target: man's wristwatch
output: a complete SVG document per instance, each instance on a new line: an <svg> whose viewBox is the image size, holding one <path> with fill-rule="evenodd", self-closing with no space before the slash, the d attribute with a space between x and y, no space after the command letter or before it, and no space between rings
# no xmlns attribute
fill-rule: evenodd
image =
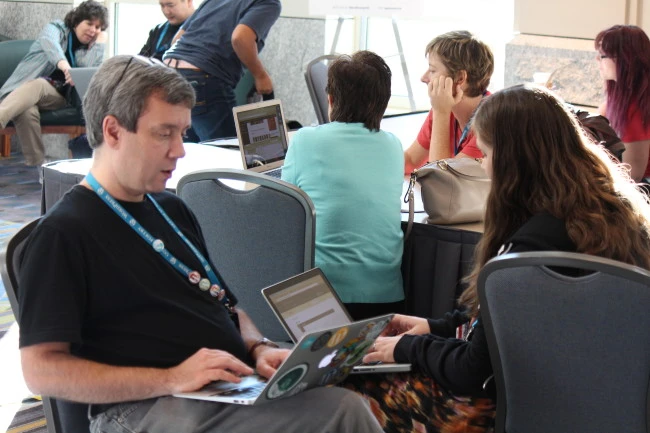
<svg viewBox="0 0 650 433"><path fill-rule="evenodd" d="M265 337L256 341L250 348L248 354L252 357L255 349L262 345L264 345L275 348L279 348L279 345Z"/></svg>

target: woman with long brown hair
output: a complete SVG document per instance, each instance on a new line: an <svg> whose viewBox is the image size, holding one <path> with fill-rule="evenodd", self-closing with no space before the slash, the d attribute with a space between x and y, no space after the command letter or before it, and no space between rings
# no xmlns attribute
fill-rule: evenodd
<svg viewBox="0 0 650 433"><path fill-rule="evenodd" d="M491 426L491 394L483 389L492 372L476 288L478 273L488 260L502 253L553 250L585 253L613 259L650 269L650 206L622 166L616 165L603 148L589 140L562 101L546 89L522 85L500 91L486 98L476 111L473 121L478 146L484 155L483 166L493 181L487 203L484 234L476 249L474 269L468 279L468 287L459 299L460 309L438 320L396 315L387 331L393 336L379 337L373 350L363 361L410 362L419 374L386 376L380 385L374 378L353 378L351 387L367 396L386 431L411 431L413 422L423 422L432 431L452 431L451 427L460 425L472 427L468 431L488 431Z"/></svg>

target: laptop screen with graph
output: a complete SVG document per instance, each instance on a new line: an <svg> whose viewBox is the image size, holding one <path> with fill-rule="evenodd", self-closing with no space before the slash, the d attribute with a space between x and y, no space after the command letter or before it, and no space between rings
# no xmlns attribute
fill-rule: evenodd
<svg viewBox="0 0 650 433"><path fill-rule="evenodd" d="M298 341L304 335L309 332L329 327L333 325L351 323L351 319L342 303L323 275L321 269L315 268L283 282L264 289L263 294L276 315L294 342Z"/></svg>

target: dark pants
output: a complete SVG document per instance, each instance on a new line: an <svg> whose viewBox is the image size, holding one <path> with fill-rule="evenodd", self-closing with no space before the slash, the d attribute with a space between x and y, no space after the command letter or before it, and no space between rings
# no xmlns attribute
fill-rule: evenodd
<svg viewBox="0 0 650 433"><path fill-rule="evenodd" d="M398 301L400 302L388 303L348 303L344 304L348 312L354 321L357 321L391 313L404 314L405 310L405 301Z"/></svg>
<svg viewBox="0 0 650 433"><path fill-rule="evenodd" d="M192 126L187 135L187 141L196 142L228 137L235 137L236 133L232 111L236 102L234 89L219 79L202 71L198 71L187 69L177 69L192 85L196 95L196 102L191 114Z"/></svg>

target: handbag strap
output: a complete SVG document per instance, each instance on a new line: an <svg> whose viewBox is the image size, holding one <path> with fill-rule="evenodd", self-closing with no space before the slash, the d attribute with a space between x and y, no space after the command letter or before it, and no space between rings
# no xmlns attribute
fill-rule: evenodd
<svg viewBox="0 0 650 433"><path fill-rule="evenodd" d="M473 176L462 173L454 168L449 164L448 164L446 160L439 160L435 162L441 170L448 170L453 174L459 177L469 180L473 181L490 182L490 178L483 177ZM478 159L474 159L477 161L478 163Z"/></svg>
<svg viewBox="0 0 650 433"><path fill-rule="evenodd" d="M410 178L409 185L404 197L403 202L409 204L409 215L408 219L406 232L404 237L404 241L406 241L410 235L412 229L414 217L414 186L416 181L417 173L417 169L411 173Z"/></svg>

